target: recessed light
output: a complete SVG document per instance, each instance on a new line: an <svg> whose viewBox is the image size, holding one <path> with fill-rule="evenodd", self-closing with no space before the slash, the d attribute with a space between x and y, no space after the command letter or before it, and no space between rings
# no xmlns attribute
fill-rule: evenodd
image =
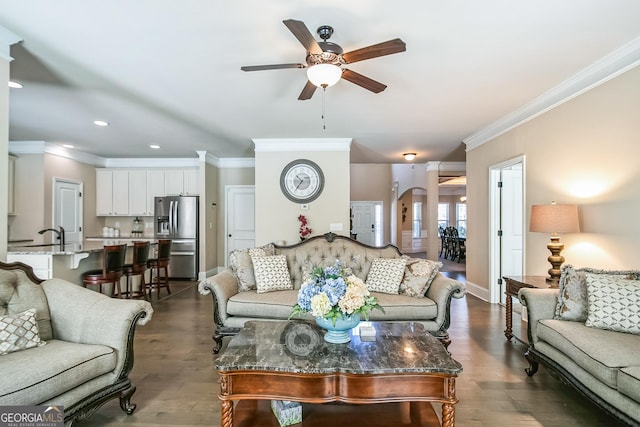
<svg viewBox="0 0 640 427"><path fill-rule="evenodd" d="M17 88L15 89L23 88L23 85L21 83L14 81L9 81L8 84L9 87L12 88Z"/></svg>
<svg viewBox="0 0 640 427"><path fill-rule="evenodd" d="M160 146L155 144L151 144L149 147L153 149L159 149L160 147Z"/></svg>
<svg viewBox="0 0 640 427"><path fill-rule="evenodd" d="M70 144L63 144L61 145L65 148L69 148L70 149L74 148L74 145Z"/></svg>
<svg viewBox="0 0 640 427"><path fill-rule="evenodd" d="M96 126L100 126L103 127L109 126L109 122L108 122L101 120L96 120L93 122Z"/></svg>

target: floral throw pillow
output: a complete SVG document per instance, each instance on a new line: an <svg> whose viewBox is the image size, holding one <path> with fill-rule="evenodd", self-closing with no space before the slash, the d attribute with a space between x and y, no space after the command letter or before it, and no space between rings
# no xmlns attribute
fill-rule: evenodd
<svg viewBox="0 0 640 427"><path fill-rule="evenodd" d="M229 265L233 272L238 282L238 290L241 292L248 291L256 289L256 281L254 273L254 268L252 260L252 256L258 257L261 256L273 256L275 250L273 244L269 244L264 246L255 248L234 250L229 253Z"/></svg>
<svg viewBox="0 0 640 427"><path fill-rule="evenodd" d="M399 289L404 273L406 262L406 258L377 258L373 260L366 281L367 290L372 291L393 294L398 294Z"/></svg>
<svg viewBox="0 0 640 427"><path fill-rule="evenodd" d="M588 314L585 325L589 327L636 334L640 334L640 282L636 280L631 280L618 276L600 275L587 273L586 278L588 297Z"/></svg>
<svg viewBox="0 0 640 427"><path fill-rule="evenodd" d="M286 290L293 289L293 288L285 254L271 256L253 257L254 270L256 281L257 293L263 293L280 290Z"/></svg>
<svg viewBox="0 0 640 427"><path fill-rule="evenodd" d="M30 309L20 313L0 316L0 355L5 355L9 353L24 350L35 347L44 345L47 343L41 340L36 319L36 309Z"/></svg>
<svg viewBox="0 0 640 427"><path fill-rule="evenodd" d="M409 258L406 263L403 279L399 288L399 293L405 295L417 298L424 298L427 291L433 280L436 276L442 266L441 262L424 259L414 258Z"/></svg>

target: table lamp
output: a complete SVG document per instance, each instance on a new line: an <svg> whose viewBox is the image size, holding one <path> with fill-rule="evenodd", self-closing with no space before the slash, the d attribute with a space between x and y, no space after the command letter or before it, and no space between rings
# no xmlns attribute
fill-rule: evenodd
<svg viewBox="0 0 640 427"><path fill-rule="evenodd" d="M530 224L529 231L536 232L551 233L551 242L546 245L551 254L547 259L552 266L548 271L549 275L546 279L547 282L558 282L560 278L560 268L565 259L560 253L564 248L564 244L560 242L558 233L572 233L579 232L579 225L577 205L561 205L554 202L549 205L532 205L531 209Z"/></svg>

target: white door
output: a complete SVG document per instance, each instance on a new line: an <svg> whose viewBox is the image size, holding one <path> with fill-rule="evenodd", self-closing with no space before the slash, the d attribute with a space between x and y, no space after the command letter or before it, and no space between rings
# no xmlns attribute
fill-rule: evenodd
<svg viewBox="0 0 640 427"><path fill-rule="evenodd" d="M519 157L490 168L490 178L491 182L490 195L490 219L491 223L490 238L490 302L504 304L506 300L504 276L521 276L524 271L524 240L525 236L524 189L524 157Z"/></svg>
<svg viewBox="0 0 640 427"><path fill-rule="evenodd" d="M226 245L227 263L229 252L236 249L249 248L255 246L255 186L227 186L225 202L226 206Z"/></svg>
<svg viewBox="0 0 640 427"><path fill-rule="evenodd" d="M64 227L66 243L81 243L83 239L83 213L82 192L83 186L82 182L54 178L54 197L53 204L54 208L53 217L53 228L60 226Z"/></svg>
<svg viewBox="0 0 640 427"><path fill-rule="evenodd" d="M380 245L382 241L382 216L381 202L355 202L351 202L352 226L352 232L355 236L357 241L371 246Z"/></svg>

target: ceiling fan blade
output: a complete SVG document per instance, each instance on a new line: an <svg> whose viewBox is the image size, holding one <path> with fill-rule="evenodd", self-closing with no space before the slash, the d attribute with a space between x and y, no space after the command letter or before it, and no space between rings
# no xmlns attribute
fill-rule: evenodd
<svg viewBox="0 0 640 427"><path fill-rule="evenodd" d="M381 83L348 69L343 69L342 78L353 83L371 91L375 93L379 93L385 90L387 86Z"/></svg>
<svg viewBox="0 0 640 427"><path fill-rule="evenodd" d="M305 22L289 19L282 21L287 27L306 49L309 52L315 54L320 54L323 52L319 45L313 36L304 23Z"/></svg>
<svg viewBox="0 0 640 427"><path fill-rule="evenodd" d="M298 100L307 100L311 98L317 88L314 84L309 81L308 80L305 86L300 94L298 98Z"/></svg>
<svg viewBox="0 0 640 427"><path fill-rule="evenodd" d="M306 66L300 63L290 63L286 64L263 65L253 66L242 66L241 69L243 71L257 71L277 69L300 68L305 68Z"/></svg>
<svg viewBox="0 0 640 427"><path fill-rule="evenodd" d="M359 49L352 51L343 54L343 58L346 63L352 63L364 60L406 51L406 44L401 39L398 38L391 40Z"/></svg>

